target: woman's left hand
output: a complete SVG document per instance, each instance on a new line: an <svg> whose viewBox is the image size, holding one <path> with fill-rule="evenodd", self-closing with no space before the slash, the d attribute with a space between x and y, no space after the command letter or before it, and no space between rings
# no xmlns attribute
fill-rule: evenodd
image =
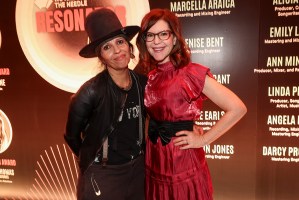
<svg viewBox="0 0 299 200"><path fill-rule="evenodd" d="M204 141L204 135L202 127L198 126L199 125L194 125L193 127L193 131L185 131L187 130L180 131L176 133L177 139L176 137L173 141L175 146L180 146L180 149L198 148L202 147L206 145Z"/></svg>

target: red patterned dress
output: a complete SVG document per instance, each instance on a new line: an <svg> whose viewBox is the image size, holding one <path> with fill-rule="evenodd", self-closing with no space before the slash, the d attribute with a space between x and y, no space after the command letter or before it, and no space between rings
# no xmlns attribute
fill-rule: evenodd
<svg viewBox="0 0 299 200"><path fill-rule="evenodd" d="M155 144L148 137L146 148L146 200L209 200L213 199L212 194L213 190L210 175L203 148L181 150L173 144L172 139L167 145L162 145L160 137ZM209 69L198 64L190 63L189 65L177 70L176 71L171 62L160 65L148 75L149 79L145 91L145 104L148 113L152 119L159 121L175 122L186 121L193 121L199 118L202 107L202 103L206 98L202 92L206 75L213 77Z"/></svg>

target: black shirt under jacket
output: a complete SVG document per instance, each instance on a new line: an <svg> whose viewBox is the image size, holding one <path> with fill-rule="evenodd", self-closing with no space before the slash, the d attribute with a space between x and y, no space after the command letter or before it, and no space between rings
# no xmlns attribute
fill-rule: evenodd
<svg viewBox="0 0 299 200"><path fill-rule="evenodd" d="M83 84L78 91L78 92L73 95L71 99L64 137L70 148L77 157L81 172L83 173L94 160L98 151L100 150L105 139L115 128L119 116L121 112L121 108L126 98L126 92L118 87L114 82L110 76L107 69L106 69ZM144 131L145 111L143 102L144 96L144 90L147 79L145 76L136 73L131 70L130 71L132 78L136 77L141 96L140 96L142 104L141 109L143 120L143 129Z"/></svg>

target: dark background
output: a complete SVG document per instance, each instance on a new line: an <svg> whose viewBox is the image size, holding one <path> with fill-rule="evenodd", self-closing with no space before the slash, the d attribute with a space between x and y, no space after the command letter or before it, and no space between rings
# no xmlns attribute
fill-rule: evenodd
<svg viewBox="0 0 299 200"><path fill-rule="evenodd" d="M268 146L299 147L298 138L273 137L268 129L267 119L268 115L291 114L298 115L298 109L277 109L269 103L268 86L298 86L298 73L286 73L258 74L254 73L254 68L266 68L266 60L268 56L286 56L298 55L299 49L298 43L279 45L272 45L264 44L264 39L269 38L269 26L295 26L298 22L299 16L277 17L272 0L258 0L248 1L234 0L236 8L233 8L230 15L207 17L180 18L185 37L224 37L224 45L220 49L220 53L210 54L192 54L193 61L210 67L213 74L230 74L230 83L225 85L236 93L244 101L249 111L242 120L225 135L215 142L215 145L233 145L234 153L228 160L208 159L215 192L215 199L219 200L286 199L298 199L299 193L299 186L298 181L299 171L298 162L274 162L268 157L262 155L262 146ZM37 199L41 196L54 199L74 199L75 184L77 167L74 163L74 159L64 142L63 135L69 100L71 93L59 89L48 83L35 71L26 58L22 50L16 33L15 16L16 1L10 0L0 1L0 28L2 39L0 54L0 68L10 68L10 76L0 76L0 79L5 79L6 85L0 93L0 108L8 117L13 128L13 139L9 148L4 152L0 154L0 159L16 159L17 166L8 168L14 169L14 176L9 177L12 183L0 183L0 199ZM170 1L164 0L149 0L150 8L170 8ZM205 111L220 111L208 100L205 104ZM8 167L0 166L3 169Z"/></svg>

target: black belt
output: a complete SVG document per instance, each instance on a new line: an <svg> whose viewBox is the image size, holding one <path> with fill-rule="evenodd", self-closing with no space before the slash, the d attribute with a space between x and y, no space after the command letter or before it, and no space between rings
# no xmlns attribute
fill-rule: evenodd
<svg viewBox="0 0 299 200"><path fill-rule="evenodd" d="M156 121L152 119L151 119L149 123L148 135L150 140L155 144L157 143L157 140L159 136L160 138L163 146L164 146L170 142L172 137L174 137L176 133L182 130L186 130L191 131L193 130L193 121L188 121L170 122L164 121L162 122Z"/></svg>

